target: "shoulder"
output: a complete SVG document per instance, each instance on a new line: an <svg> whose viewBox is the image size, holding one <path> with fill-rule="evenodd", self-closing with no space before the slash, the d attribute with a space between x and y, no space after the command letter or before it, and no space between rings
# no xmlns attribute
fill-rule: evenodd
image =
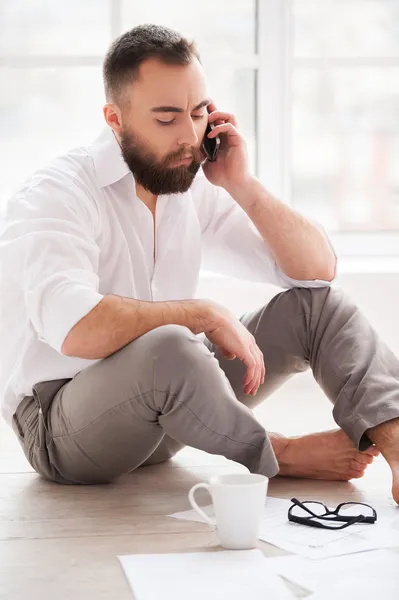
<svg viewBox="0 0 399 600"><path fill-rule="evenodd" d="M92 220L97 212L96 204L97 186L94 165L88 147L81 146L73 149L61 156L57 157L34 173L26 180L9 200L6 206L6 220L36 218L34 217L65 218L72 214L85 219L89 216Z"/></svg>

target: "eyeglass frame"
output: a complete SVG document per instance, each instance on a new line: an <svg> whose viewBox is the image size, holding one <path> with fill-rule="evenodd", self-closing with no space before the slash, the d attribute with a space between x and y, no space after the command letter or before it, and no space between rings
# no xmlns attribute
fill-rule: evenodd
<svg viewBox="0 0 399 600"><path fill-rule="evenodd" d="M288 510L288 520L295 523L317 528L328 529L341 530L355 523L363 523L374 524L377 520L377 513L373 507L365 503L359 502L344 502L339 504L334 510L330 510L325 504L319 501L305 501L303 503L296 498L291 498L292 505ZM339 515L339 511L342 506L354 504L364 506L372 510L373 514L372 516L359 515L353 516ZM321 515L317 515L303 504L311 502L314 504L319 504L325 508L326 512ZM292 510L297 506L298 506L311 515L308 517L302 517L293 515ZM343 525L336 527L331 527L317 521L313 521L312 519L319 519L331 522L343 522Z"/></svg>

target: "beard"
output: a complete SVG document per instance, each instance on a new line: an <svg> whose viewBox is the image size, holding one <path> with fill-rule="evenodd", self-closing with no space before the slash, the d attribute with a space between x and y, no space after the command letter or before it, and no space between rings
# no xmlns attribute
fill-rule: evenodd
<svg viewBox="0 0 399 600"><path fill-rule="evenodd" d="M133 175L136 182L146 190L155 195L183 193L189 189L205 157L201 149L197 148L184 148L178 151L169 154L161 160L157 160L153 152L141 141L132 133L124 131L121 136L121 148L123 158ZM188 155L193 156L191 164L174 167L169 166Z"/></svg>

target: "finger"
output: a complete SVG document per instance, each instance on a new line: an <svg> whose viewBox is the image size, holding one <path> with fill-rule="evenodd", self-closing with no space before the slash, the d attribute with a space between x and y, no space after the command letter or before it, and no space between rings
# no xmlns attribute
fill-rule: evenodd
<svg viewBox="0 0 399 600"><path fill-rule="evenodd" d="M254 383L255 370L256 368L255 362L252 356L251 355L251 359L247 361L246 366L246 375L244 379L244 385L245 393L249 393L253 387Z"/></svg>
<svg viewBox="0 0 399 600"><path fill-rule="evenodd" d="M238 131L235 126L231 123L225 123L223 124L215 125L214 129L209 133L207 137L211 139L212 138L223 133L227 134L230 137L235 137L235 136L239 137L239 135Z"/></svg>
<svg viewBox="0 0 399 600"><path fill-rule="evenodd" d="M226 350L222 349L221 348L220 352L224 358L225 358L228 360L234 360L236 357L236 355Z"/></svg>
<svg viewBox="0 0 399 600"><path fill-rule="evenodd" d="M253 395L255 395L264 381L264 370L263 357L260 351L256 346L254 352L257 358L258 370L258 378L256 388L252 392Z"/></svg>
<svg viewBox="0 0 399 600"><path fill-rule="evenodd" d="M264 382L265 370L263 355L260 349L256 343L255 341L255 351L257 355L259 363L259 384L258 389L260 386Z"/></svg>
<svg viewBox="0 0 399 600"><path fill-rule="evenodd" d="M256 382L252 386L248 393L248 395L250 395L255 396L259 388L260 382L259 376L256 376L254 380Z"/></svg>
<svg viewBox="0 0 399 600"><path fill-rule="evenodd" d="M208 105L207 106L208 113L211 113L217 110L217 108L213 100L211 98L210 101Z"/></svg>
<svg viewBox="0 0 399 600"><path fill-rule="evenodd" d="M226 123L230 123L236 127L237 127L237 120L235 115L234 114L216 110L209 114L208 120L210 123L214 123L217 121L225 122Z"/></svg>
<svg viewBox="0 0 399 600"><path fill-rule="evenodd" d="M265 374L266 370L264 361L264 357L262 352L258 346L257 346L260 356L260 357L262 368L261 385L263 385L265 378Z"/></svg>
<svg viewBox="0 0 399 600"><path fill-rule="evenodd" d="M253 385L250 391L250 395L255 395L259 388L261 380L262 374L262 364L260 354L258 350L256 344L251 348L251 352L256 362L256 365L254 378Z"/></svg>
<svg viewBox="0 0 399 600"><path fill-rule="evenodd" d="M244 356L243 362L246 367L246 374L244 378L244 392L247 394L252 389L256 366L256 362L254 358L251 353L247 353L249 354L245 358Z"/></svg>

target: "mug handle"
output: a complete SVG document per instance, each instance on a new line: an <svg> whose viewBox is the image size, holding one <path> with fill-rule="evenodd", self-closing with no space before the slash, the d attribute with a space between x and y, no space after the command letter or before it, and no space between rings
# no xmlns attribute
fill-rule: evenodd
<svg viewBox="0 0 399 600"><path fill-rule="evenodd" d="M194 496L196 491L200 488L206 488L210 494L210 486L206 483L198 483L191 488L188 494L189 501L192 507L201 517L208 524L210 528L214 530L216 526L215 525L210 518L198 505L195 500Z"/></svg>

